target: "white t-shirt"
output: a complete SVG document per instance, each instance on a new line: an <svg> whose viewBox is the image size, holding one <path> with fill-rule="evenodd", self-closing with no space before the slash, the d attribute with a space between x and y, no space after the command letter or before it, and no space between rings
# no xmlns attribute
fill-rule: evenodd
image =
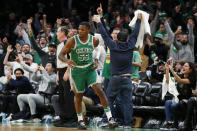
<svg viewBox="0 0 197 131"><path fill-rule="evenodd" d="M98 61L98 68L96 69L102 70L103 68L104 63L106 55L106 52L103 46L99 45L98 45L97 49L99 50L100 54ZM93 58L95 58L96 57L95 50L93 52Z"/></svg>
<svg viewBox="0 0 197 131"><path fill-rule="evenodd" d="M64 42L61 42L57 47L57 56L56 54L57 62L57 68L64 68L68 66L67 63L63 62L59 60L58 55L59 55L61 51L64 46ZM65 58L67 58L67 55L65 55Z"/></svg>

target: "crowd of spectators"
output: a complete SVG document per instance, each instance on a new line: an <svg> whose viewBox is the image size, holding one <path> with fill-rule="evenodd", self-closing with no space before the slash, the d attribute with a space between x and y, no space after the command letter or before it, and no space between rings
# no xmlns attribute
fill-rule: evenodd
<svg viewBox="0 0 197 131"><path fill-rule="evenodd" d="M68 103L65 103L66 96L60 98L56 101L54 95L62 94L65 95L71 94L74 102L74 97L72 92L66 92L59 88L59 80L69 81L66 75L60 79L57 73L61 63L57 62L58 46L62 43L58 39L57 28L65 26L69 31L63 31L68 39L77 34L77 30L80 22L84 20L88 20L91 26L91 32L95 37L99 39L99 48L100 52L98 73L105 92L111 76L110 71L110 58L108 48L104 46L104 42L97 29L96 25L92 20L92 16L98 13L97 7L100 5L94 5L90 2L93 6L85 5L78 7L76 1L69 0L65 7L62 7L61 3L57 1L57 5L53 5L54 1L49 4L37 2L37 8L31 16L24 12L9 12L8 18L5 21L5 26L1 26L0 43L0 88L1 92L0 97L1 104L0 111L9 114L15 114L18 112L23 113L29 109L30 115L30 121L39 122L40 115L37 106L41 106L52 103L55 111L54 115L60 116L61 122L57 122L55 126L74 126L73 122L77 121L75 113L72 120L68 125L64 124L67 118L64 113L63 109L58 107L63 103L62 107L67 109ZM197 68L197 0L118 0L109 0L103 3L104 9L101 15L106 28L111 34L112 39L117 41L117 34L121 31L131 34L133 29L128 25L134 16L134 12L139 9L149 13L149 21L151 34L144 34L143 47L134 49L133 58L133 72L131 79L133 83L148 82L152 84L159 82L163 82L164 76L169 74L165 72L170 72L170 76L176 78L178 91L181 94L180 101L185 99L190 102L185 106L187 109L187 116L185 120L184 128L191 127L190 119L193 108L192 104L196 105L196 74L194 73ZM166 122L164 125L165 128L178 128L176 121L172 124L171 116L177 108L181 108L178 103L172 103L172 101L166 101ZM98 106L100 102L94 91L90 89L86 89L85 96L83 100L83 107L90 105ZM58 9L60 16L53 15L53 11L56 6L60 6L62 10ZM81 12L83 6L90 7L88 12ZM45 12L46 5L49 12ZM82 113L87 114L84 108ZM24 6L31 3L24 3ZM185 91L184 88L190 89ZM68 53L67 57L70 57Z"/></svg>

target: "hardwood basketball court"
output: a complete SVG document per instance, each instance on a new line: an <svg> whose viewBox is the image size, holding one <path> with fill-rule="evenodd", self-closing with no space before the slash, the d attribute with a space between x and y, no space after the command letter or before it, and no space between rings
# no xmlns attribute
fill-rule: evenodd
<svg viewBox="0 0 197 131"><path fill-rule="evenodd" d="M55 127L52 125L46 126L42 124L32 124L34 123L30 124L19 123L15 124L10 124L4 125L0 125L1 126L0 131L78 131L78 129L76 128L71 128L59 127ZM156 131L159 129L145 129L137 128L127 129L119 128L113 129L105 128L101 129L103 128L92 129L88 128L89 129L85 131L115 131L113 130L118 131Z"/></svg>

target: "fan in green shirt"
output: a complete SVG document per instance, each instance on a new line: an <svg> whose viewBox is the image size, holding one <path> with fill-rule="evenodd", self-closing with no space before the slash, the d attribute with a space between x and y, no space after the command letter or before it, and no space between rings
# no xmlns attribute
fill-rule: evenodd
<svg viewBox="0 0 197 131"><path fill-rule="evenodd" d="M132 72L131 79L136 82L138 83L140 77L139 74L139 68L141 67L141 63L142 61L140 56L139 51L134 51L133 54L132 64L133 64L132 68Z"/></svg>
<svg viewBox="0 0 197 131"><path fill-rule="evenodd" d="M106 55L106 59L104 63L102 74L102 78L103 77L107 79L110 79L111 75L110 70L110 51L107 47Z"/></svg>

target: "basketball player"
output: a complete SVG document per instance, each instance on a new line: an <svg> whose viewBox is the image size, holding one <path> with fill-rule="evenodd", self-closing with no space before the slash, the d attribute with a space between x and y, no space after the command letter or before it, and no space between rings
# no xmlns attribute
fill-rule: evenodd
<svg viewBox="0 0 197 131"><path fill-rule="evenodd" d="M97 79L97 74L95 70L98 66L98 62L97 58L94 62L92 55L93 57L93 50L98 46L99 42L96 38L89 34L90 28L90 26L88 22L81 22L78 29L78 34L73 37L69 39L62 49L59 55L59 59L62 61L67 63L71 68L70 73L71 81L75 86L74 85L75 99L76 97L75 106L78 118L78 129L86 129L86 127L82 114L82 101L83 93L85 90L85 83L87 83L88 87L92 87L95 91L98 96L99 96L100 100L101 103L107 116L110 128L114 128L118 126L117 124L112 117L107 98L104 92L101 88L101 84L98 84ZM71 53L71 58L70 60L64 57L66 53Z"/></svg>

